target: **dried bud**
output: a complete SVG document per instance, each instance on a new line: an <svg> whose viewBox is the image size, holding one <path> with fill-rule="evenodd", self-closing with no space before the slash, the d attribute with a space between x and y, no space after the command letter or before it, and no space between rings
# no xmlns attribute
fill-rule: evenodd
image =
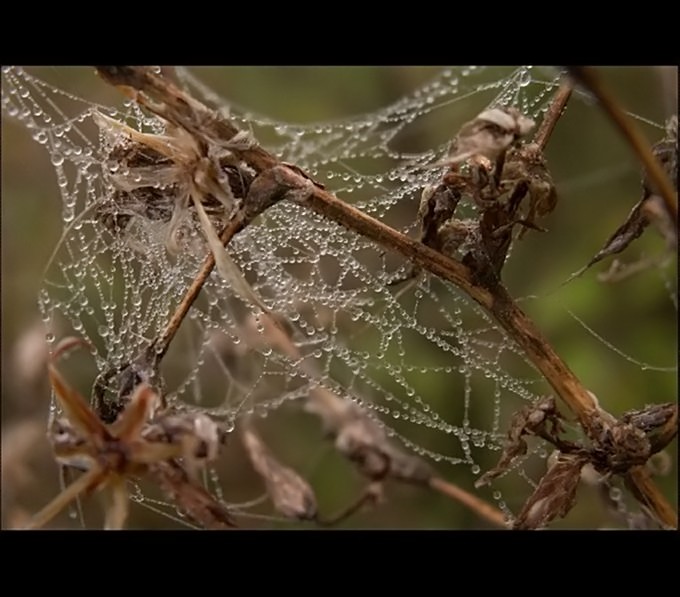
<svg viewBox="0 0 680 597"><path fill-rule="evenodd" d="M217 426L208 416L198 413L163 413L144 429L142 435L146 441L179 446L190 476L195 476L197 469L206 463L215 460L218 455L220 440Z"/></svg>
<svg viewBox="0 0 680 597"><path fill-rule="evenodd" d="M651 443L651 448L652 454L664 449L677 435L678 423L678 405L674 403L648 405L643 409L627 411L621 418L624 423L629 423L644 433Z"/></svg>
<svg viewBox="0 0 680 597"><path fill-rule="evenodd" d="M314 520L317 516L317 505L315 495L310 485L292 469L281 464L271 453L249 424L242 431L243 443L254 469L265 481L267 492L276 510L288 518L303 520Z"/></svg>
<svg viewBox="0 0 680 597"><path fill-rule="evenodd" d="M533 120L523 115L520 111L513 107L496 107L482 112L473 120L463 125L451 145L447 162L451 164L458 163L474 156L481 156L495 162L502 154L521 138L533 129L535 124Z"/></svg>
<svg viewBox="0 0 680 597"><path fill-rule="evenodd" d="M427 483L432 475L430 468L421 459L403 452L390 443L385 435L384 430L361 410L356 409L354 417L344 423L336 435L335 445L338 450L350 460L358 465L363 474L372 479L377 480L389 477L412 483L421 484Z"/></svg>

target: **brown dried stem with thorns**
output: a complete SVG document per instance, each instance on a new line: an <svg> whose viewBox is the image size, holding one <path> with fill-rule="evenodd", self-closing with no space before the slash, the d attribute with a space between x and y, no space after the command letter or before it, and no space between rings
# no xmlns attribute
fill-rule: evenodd
<svg viewBox="0 0 680 597"><path fill-rule="evenodd" d="M519 345L561 398L574 413L589 439L596 445L612 435L610 431L612 417L605 414L591 395L525 313L518 307L500 280L480 280L471 268L412 239L340 200L317 184L310 185L310 179L297 169L282 163L259 145L234 152L261 176L276 171L276 182L280 185L279 198L292 189L307 189L305 196L296 196L297 202L399 254L425 269L457 285L488 312ZM134 67L99 67L98 71L102 78L158 116L186 130L199 139L214 143L227 143L238 131L230 122L148 68ZM667 527L677 527L677 514L641 466L631 466L627 472L627 479L634 489L633 493ZM658 187L665 188L663 174L656 182ZM556 110L551 118L557 118L563 110ZM649 170L656 172L653 159ZM208 258L204 267L211 269Z"/></svg>

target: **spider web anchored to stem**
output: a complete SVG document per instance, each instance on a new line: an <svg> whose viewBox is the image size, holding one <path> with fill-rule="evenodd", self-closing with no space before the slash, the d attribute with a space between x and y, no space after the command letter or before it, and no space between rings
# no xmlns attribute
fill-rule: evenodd
<svg viewBox="0 0 680 597"><path fill-rule="evenodd" d="M272 331L256 306L244 301L216 271L210 275L160 368L169 403L207 413L229 433L246 416L266 417L282 408L301 408L318 387L355 402L384 427L392 441L451 470L463 467L476 477L496 459L510 415L548 391L541 378L502 330L452 284L424 274L411 283L389 285L408 266L401 258L297 204L282 202L267 211L232 240L228 251L254 290L291 336L297 354L278 350ZM117 108L95 104L41 80L20 68L3 68L3 113L20 121L49 152L62 201L63 234L48 265L38 302L52 343L57 336L78 335L92 343L99 376L125 366L161 333L209 251L195 213L180 223L177 247L168 247L168 214L151 213L117 200L110 176L122 167L110 159L123 135L96 123L102 114L144 132L164 134L164 124L129 102ZM198 97L224 113L279 158L300 167L342 199L407 234L417 235L415 216L422 188L442 174L433 166L445 156L449 141L461 124L489 105L515 106L538 122L557 84L557 73L528 67L491 72L475 67L449 69L391 105L353 118L313 124L282 123L228 104L186 70L177 71L181 82ZM531 457L546 458L546 450L538 441L513 469L531 483ZM151 508L172 513L165 504L137 490L133 498ZM507 513L521 505L523 496L508 501L497 489L492 496ZM213 474L207 483L221 499L229 500L229 492Z"/></svg>

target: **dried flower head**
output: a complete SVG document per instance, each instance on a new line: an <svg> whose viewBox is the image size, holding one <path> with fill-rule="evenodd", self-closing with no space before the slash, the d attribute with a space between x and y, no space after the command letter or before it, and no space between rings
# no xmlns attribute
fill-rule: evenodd
<svg viewBox="0 0 680 597"><path fill-rule="evenodd" d="M212 503L212 514L221 512L221 516L199 520L209 526L232 526L225 508L190 479L185 470L215 457L217 433L213 423L201 416L188 415L183 421L160 410L161 400L157 393L144 382L136 387L124 409L113 423L106 425L77 391L71 388L51 361L49 368L50 379L64 415L53 422L51 428L51 439L57 461L63 465L83 470L83 474L33 517L27 528L37 528L47 523L65 507L82 494L88 495L95 491L106 490L109 496L105 527L111 529L123 528L128 512L127 479L150 473L157 479L164 480L161 486L172 489L171 493L190 515L197 496L201 497L201 504ZM86 343L78 338L67 338L59 344L53 356L53 361L70 348Z"/></svg>
<svg viewBox="0 0 680 597"><path fill-rule="evenodd" d="M484 111L471 121L463 125L451 144L446 162L454 164L464 161L474 156L480 156L494 162L515 143L531 131L535 125L534 121L524 115L517 109L513 107L496 107Z"/></svg>

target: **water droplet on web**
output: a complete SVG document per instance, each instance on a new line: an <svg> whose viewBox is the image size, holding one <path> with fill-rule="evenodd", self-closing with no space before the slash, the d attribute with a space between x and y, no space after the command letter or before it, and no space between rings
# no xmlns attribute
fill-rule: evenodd
<svg viewBox="0 0 680 597"><path fill-rule="evenodd" d="M52 333L50 332L46 334L45 338L47 342L48 343L50 344L54 342L55 340L55 335Z"/></svg>
<svg viewBox="0 0 680 597"><path fill-rule="evenodd" d="M471 472L476 475L480 473L481 472L481 468L477 465L473 465L471 468Z"/></svg>

